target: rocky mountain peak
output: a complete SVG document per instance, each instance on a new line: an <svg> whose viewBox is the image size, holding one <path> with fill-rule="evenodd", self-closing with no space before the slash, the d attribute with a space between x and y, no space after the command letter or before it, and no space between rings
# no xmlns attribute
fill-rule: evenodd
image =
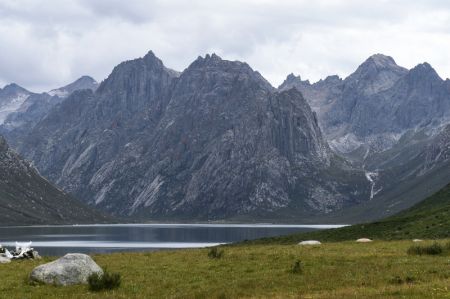
<svg viewBox="0 0 450 299"><path fill-rule="evenodd" d="M376 54L371 56L358 67L357 70L345 79L346 86L353 90L357 89L359 93L366 95L370 95L387 89L393 86L397 80L406 74L408 70L397 65L392 57L380 54Z"/></svg>
<svg viewBox="0 0 450 299"><path fill-rule="evenodd" d="M189 81L194 80L199 81L208 80L210 84L216 84L228 82L227 84L232 84L238 77L246 82L253 82L261 86L266 90L274 91L275 90L267 80L258 72L252 69L247 63L236 61L225 60L213 53L214 54L208 54L203 57L199 56L179 77L183 80L188 79Z"/></svg>
<svg viewBox="0 0 450 299"><path fill-rule="evenodd" d="M319 81L313 84L316 86L320 86L324 85L329 86L334 86L338 85L342 83L342 79L337 75L330 75L332 76L328 76L324 79L319 80Z"/></svg>
<svg viewBox="0 0 450 299"><path fill-rule="evenodd" d="M416 66L412 69L410 71L408 74L408 78L411 80L415 80L436 81L443 81L441 77L439 76L435 70L429 63L425 62Z"/></svg>
<svg viewBox="0 0 450 299"><path fill-rule="evenodd" d="M168 78L173 78L178 76L178 73L165 67L162 61L151 51L150 51L143 57L123 62L116 66L108 77L100 85L97 90L100 94L105 92L110 93L120 90L140 90L142 93L148 84L152 84L156 81L155 78L163 76L168 80Z"/></svg>
<svg viewBox="0 0 450 299"><path fill-rule="evenodd" d="M188 69L197 68L202 68L206 67L211 68L221 68L233 66L239 66L241 67L247 64L237 61L231 61L222 59L221 57L214 53L210 54L206 54L204 57L200 56L188 67Z"/></svg>
<svg viewBox="0 0 450 299"><path fill-rule="evenodd" d="M52 96L56 96L64 98L71 94L73 92L77 90L89 89L93 91L97 89L98 85L97 81L96 81L91 77L86 75L81 77L75 81L65 86L49 91L48 94Z"/></svg>
<svg viewBox="0 0 450 299"><path fill-rule="evenodd" d="M363 64L375 64L377 67L382 68L397 68L398 66L393 58L389 56L381 54L377 53L379 54L375 54L369 57Z"/></svg>
<svg viewBox="0 0 450 299"><path fill-rule="evenodd" d="M329 75L331 76L327 76L324 81L327 82L339 82L343 80L337 75Z"/></svg>
<svg viewBox="0 0 450 299"><path fill-rule="evenodd" d="M301 77L302 76L298 75L297 76L292 73L290 73L286 78L284 82L285 83L292 83L302 81Z"/></svg>
<svg viewBox="0 0 450 299"><path fill-rule="evenodd" d="M292 73L290 73L279 87L277 87L281 90L284 90L289 89L295 87L299 88L301 91L302 87L310 86L311 85L309 81L310 80L302 80L300 75L297 75L297 76Z"/></svg>
<svg viewBox="0 0 450 299"><path fill-rule="evenodd" d="M96 85L98 84L96 80L89 76L85 75L84 75L71 84L69 85L87 85L89 84ZM77 88L80 89L82 88Z"/></svg>
<svg viewBox="0 0 450 299"><path fill-rule="evenodd" d="M5 96L12 95L16 95L20 93L25 94L29 94L30 92L24 88L20 86L15 83L12 83L7 85L2 89L0 89L0 93Z"/></svg>
<svg viewBox="0 0 450 299"><path fill-rule="evenodd" d="M164 67L163 62L155 55L153 51L150 50L143 58L137 59L133 61L136 61L143 62L147 67L156 69Z"/></svg>
<svg viewBox="0 0 450 299"><path fill-rule="evenodd" d="M372 79L381 72L389 72L395 74L401 75L406 73L407 71L405 68L398 66L392 57L381 54L376 54L371 56L362 63L353 74L348 77L353 77L353 79Z"/></svg>

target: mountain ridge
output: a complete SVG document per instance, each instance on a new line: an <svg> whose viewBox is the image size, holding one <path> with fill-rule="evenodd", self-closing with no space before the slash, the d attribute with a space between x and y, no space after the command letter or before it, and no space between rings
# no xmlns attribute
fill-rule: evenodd
<svg viewBox="0 0 450 299"><path fill-rule="evenodd" d="M175 75L150 51L146 56L119 64L94 92L76 92L54 107L50 113L37 124L20 149L52 181L78 197L87 199L88 203L117 214L142 218L175 217L201 219L220 219L249 214L253 217L274 217L277 210L283 209L289 212L289 205L305 214L330 211L365 200L368 187L363 172L354 169L333 154L323 140L316 117L300 93L294 90L279 93L258 73L242 62L224 60L214 54L198 58L179 75ZM340 178L329 175L331 171L343 174ZM357 182L354 187L350 183L353 179ZM290 210L290 217L296 217Z"/></svg>
<svg viewBox="0 0 450 299"><path fill-rule="evenodd" d="M421 64L410 70L397 65L392 57L376 53L365 60L354 73L343 79L333 75L312 84L291 73L277 89L245 62L224 60L215 54L208 54L195 60L181 73L170 69L150 50L145 56L120 63L96 89L75 91L48 109L37 122L16 136L9 135L18 151L34 162L41 172L64 190L92 205L118 215L142 219L247 220L288 221L335 221L379 218L408 207L445 184L448 137L445 130L450 109L448 80L442 80L428 63Z"/></svg>

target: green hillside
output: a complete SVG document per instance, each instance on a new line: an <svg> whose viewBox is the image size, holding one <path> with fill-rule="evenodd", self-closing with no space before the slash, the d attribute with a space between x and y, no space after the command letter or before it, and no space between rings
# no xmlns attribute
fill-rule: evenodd
<svg viewBox="0 0 450 299"><path fill-rule="evenodd" d="M422 239L450 238L450 183L444 188L413 207L398 214L376 222L365 224L360 224L342 228L289 235L272 238L268 238L252 241L252 243L277 243L286 244L299 242L301 240L314 239L322 241L336 241L353 240L359 238L369 238L377 240Z"/></svg>

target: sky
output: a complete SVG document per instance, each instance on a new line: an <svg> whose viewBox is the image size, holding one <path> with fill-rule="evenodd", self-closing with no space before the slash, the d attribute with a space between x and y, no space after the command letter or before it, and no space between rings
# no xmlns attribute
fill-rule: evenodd
<svg viewBox="0 0 450 299"><path fill-rule="evenodd" d="M290 72L314 82L333 73L345 78L372 54L382 53L393 57L399 65L409 68L426 61L430 63L444 79L450 76L450 1L428 0L260 0L126 0L0 0L0 87L8 83L14 82L32 91L41 92L65 85L84 75L89 75L100 81L106 78L115 65L123 61L141 57L151 50L170 68L181 71L199 56L214 52L224 59L245 61L254 69L258 71L275 86L279 85Z"/></svg>

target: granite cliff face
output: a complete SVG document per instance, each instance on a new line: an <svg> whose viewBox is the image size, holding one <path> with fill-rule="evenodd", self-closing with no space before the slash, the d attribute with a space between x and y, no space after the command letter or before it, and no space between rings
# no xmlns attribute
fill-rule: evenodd
<svg viewBox="0 0 450 299"><path fill-rule="evenodd" d="M145 57L125 62L117 66L95 92L87 90L75 92L53 108L33 129L18 148L47 177L65 190L90 204L118 215L148 218L218 219L248 217L259 219L297 219L301 216L328 213L369 199L370 186L362 170L357 170L332 152L323 138L316 116L298 90L277 91L259 74L244 63L223 60L215 54L200 57L181 73L169 69L150 51Z"/></svg>
<svg viewBox="0 0 450 299"><path fill-rule="evenodd" d="M0 136L0 225L21 225L44 224L59 224L90 223L103 222L109 220L100 214L91 210L58 189L39 175L37 171L27 162L23 160L13 151L8 146L4 139Z"/></svg>
<svg viewBox="0 0 450 299"><path fill-rule="evenodd" d="M327 83L323 81L313 84L305 84L306 81L293 80L291 75L280 87L281 91L292 86L303 92L315 111L319 114L320 124L330 145L341 153L349 153L360 148L374 152L383 151L392 147L409 130L420 130L426 128L430 132L450 121L450 92L447 81L442 80L431 66L426 63L421 64L410 70L398 66L392 58L377 53L368 59L352 74L343 80L337 80ZM334 91L329 97L330 90Z"/></svg>

